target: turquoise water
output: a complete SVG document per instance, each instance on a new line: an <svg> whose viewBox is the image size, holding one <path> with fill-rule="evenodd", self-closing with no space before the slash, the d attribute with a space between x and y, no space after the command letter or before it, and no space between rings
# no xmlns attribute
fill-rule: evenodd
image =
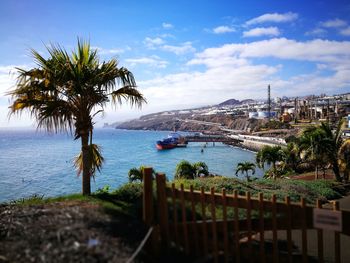
<svg viewBox="0 0 350 263"><path fill-rule="evenodd" d="M81 178L77 176L71 161L80 152L80 141L74 141L70 135L62 134L51 134L29 130L0 130L0 201L7 201L36 194L51 196L81 192ZM226 176L233 177L237 163L243 161L254 161L255 153L217 143L213 147L210 143L201 154L203 143L190 143L187 148L178 148L170 150L157 151L155 147L155 141L167 136L168 132L150 131L131 131L111 129L96 129L94 135L94 142L102 146L105 163L101 173L96 173L96 181L92 183L92 191L107 185L115 188L128 181L127 174L130 168L142 165L152 166L156 171L165 173L169 179L173 178L176 165L179 161L184 159L192 162L203 161L207 163L210 172ZM256 176L261 177L262 170L257 170Z"/></svg>

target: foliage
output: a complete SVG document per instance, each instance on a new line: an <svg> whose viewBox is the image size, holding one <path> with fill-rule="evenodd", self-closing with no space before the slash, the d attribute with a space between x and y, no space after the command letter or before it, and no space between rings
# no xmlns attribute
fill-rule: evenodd
<svg viewBox="0 0 350 263"><path fill-rule="evenodd" d="M143 165L138 168L135 167L130 169L128 173L129 181L130 182L135 182L137 181L142 182L143 180L143 171L146 166L143 166ZM155 175L155 172L153 168L152 169L152 174Z"/></svg>
<svg viewBox="0 0 350 263"><path fill-rule="evenodd" d="M195 170L196 177L204 176L208 176L209 174L208 166L207 166L205 162L200 162L202 161L198 162L197 162L193 164L193 167Z"/></svg>
<svg viewBox="0 0 350 263"><path fill-rule="evenodd" d="M341 134L341 129L343 122L341 118L335 130L335 132L333 132L331 126L327 123L322 123L320 129L325 135L323 142L325 146L326 155L331 165L337 181L341 181L342 179L340 173L338 161L339 157L339 153L343 143L343 140Z"/></svg>
<svg viewBox="0 0 350 263"><path fill-rule="evenodd" d="M350 171L350 139L346 139L348 140L345 140L341 147L339 151L339 165L340 169L344 174L343 178L346 183L349 179Z"/></svg>
<svg viewBox="0 0 350 263"><path fill-rule="evenodd" d="M108 194L110 190L110 185L105 185L104 187L97 189L95 193L98 194Z"/></svg>
<svg viewBox="0 0 350 263"><path fill-rule="evenodd" d="M142 171L140 168L133 167L135 168L131 168L128 173L129 181L129 182L140 181L142 182L143 178Z"/></svg>
<svg viewBox="0 0 350 263"><path fill-rule="evenodd" d="M283 161L284 157L283 149L279 146L265 146L257 153L256 158L256 162L259 168L264 168L264 164L272 165L271 169L271 173L268 174L273 178L276 179L277 175L278 176L276 164L278 162Z"/></svg>
<svg viewBox="0 0 350 263"><path fill-rule="evenodd" d="M10 204L17 205L31 205L40 204L42 203L44 199L44 195L36 194L34 194L30 196L25 198L22 198L15 200L10 201Z"/></svg>
<svg viewBox="0 0 350 263"><path fill-rule="evenodd" d="M228 194L232 194L233 190L237 190L240 195L244 195L248 190L252 195L254 197L258 197L259 193L263 192L265 198L270 199L274 193L278 200L283 202L285 197L289 195L293 202L299 202L301 197L305 198L307 202L314 205L317 199L325 201L342 197L342 192L336 187L338 184L334 182L325 180L307 181L287 179L278 179L274 180L268 179L259 179L248 183L242 180L234 178L218 177L208 178L204 180L199 178L193 180L183 179L178 179L174 181L177 188L183 183L185 188L189 188L192 184L195 190L200 190L202 186L208 193L213 186L216 192L221 192L224 188Z"/></svg>
<svg viewBox="0 0 350 263"><path fill-rule="evenodd" d="M247 182L251 181L250 180L249 173L249 171L252 171L252 175L256 174L255 173L255 167L256 167L254 163L249 162L245 161L247 162L242 162L238 163L237 167L236 168L236 177L240 171L243 175L244 172L246 175Z"/></svg>
<svg viewBox="0 0 350 263"><path fill-rule="evenodd" d="M259 127L259 129L288 129L292 126L288 123L285 123L280 121L274 120L270 120L272 121L267 122Z"/></svg>
<svg viewBox="0 0 350 263"><path fill-rule="evenodd" d="M337 181L341 181L342 179L340 174L340 170L338 161L341 157L340 152L343 142L341 135L342 120L340 120L334 133L329 123L323 123L317 127L313 126L308 128L303 131L300 140L299 146L304 156L304 159L311 162L315 165L315 173L318 177L318 168L320 168L325 172L327 165L331 165Z"/></svg>
<svg viewBox="0 0 350 263"><path fill-rule="evenodd" d="M290 171L295 171L297 172L301 170L300 167L301 162L302 164L302 160L300 156L300 148L298 143L296 140L293 142L289 142L287 145L287 147L282 149L283 153L283 169L285 172Z"/></svg>
<svg viewBox="0 0 350 263"><path fill-rule="evenodd" d="M193 179L197 177L205 176L209 176L208 166L203 162L197 162L192 164L186 160L182 160L177 164L175 172L175 178L180 178Z"/></svg>
<svg viewBox="0 0 350 263"><path fill-rule="evenodd" d="M7 94L12 96L13 101L10 107L10 114L19 114L26 110L37 120L38 126L54 132L65 131L75 132L75 139L81 138L81 156L77 158L78 172L82 170L83 194L91 194L90 179L96 169L99 170L103 161L98 147L92 145L93 118L99 113L103 113L108 102L114 105L121 104L124 99L133 106L140 106L146 102L144 97L136 88L136 84L132 73L125 68L119 68L117 59L112 59L106 62L100 62L97 51L92 49L89 43L78 40L77 49L70 54L63 48L58 45L52 45L46 48L50 56L47 60L38 52L32 49L32 55L37 67L27 70L18 68L18 76L15 88Z"/></svg>
<svg viewBox="0 0 350 263"><path fill-rule="evenodd" d="M101 147L95 144L90 144L89 147L89 156L90 156L88 165L90 169L90 172L89 172L92 177L96 176L95 175L96 170L101 173L102 166L104 162L104 158L101 153L102 151ZM81 151L80 154L74 158L74 166L76 167L78 176L82 173L83 169L83 155Z"/></svg>
<svg viewBox="0 0 350 263"><path fill-rule="evenodd" d="M143 188L143 184L139 182L133 182L131 183L127 183L123 185L114 191L113 190L112 194L116 200L124 201L129 202L133 202L141 199L142 198Z"/></svg>

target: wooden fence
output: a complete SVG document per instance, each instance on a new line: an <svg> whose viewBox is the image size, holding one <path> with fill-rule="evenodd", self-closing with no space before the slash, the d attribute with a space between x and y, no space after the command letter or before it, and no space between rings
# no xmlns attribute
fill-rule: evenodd
<svg viewBox="0 0 350 263"><path fill-rule="evenodd" d="M350 221L350 211L339 211L338 203L334 202L332 210L323 208L319 200L315 207L306 206L305 199L301 199L300 203L292 203L287 196L284 202L277 202L275 194L267 201L261 192L256 199L248 192L241 196L237 191L228 194L224 189L221 193L215 193L214 187L209 192L205 192L203 188L199 191L194 190L192 186L186 190L182 184L178 190L174 184L167 186L165 174L156 174L156 201L153 202L152 168L145 168L144 173L143 219L147 225L158 227L159 236L153 236L153 247L161 245L166 248L174 247L189 255L199 258L206 262L308 262L325 262L325 252L331 249L333 252L331 261L341 262L342 254L346 249L341 241L341 235L350 236L350 224L342 224ZM331 234L333 248L328 248L329 231L323 228L340 228ZM309 244L315 244L317 252L310 256ZM321 228L314 229L316 224L322 224ZM299 238L299 244L294 243Z"/></svg>

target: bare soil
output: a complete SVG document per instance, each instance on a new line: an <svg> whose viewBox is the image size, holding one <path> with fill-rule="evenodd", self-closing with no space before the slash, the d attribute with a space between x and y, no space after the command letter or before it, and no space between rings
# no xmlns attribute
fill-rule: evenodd
<svg viewBox="0 0 350 263"><path fill-rule="evenodd" d="M41 205L0 205L0 262L126 262L139 244L143 237L146 231L142 224L136 220L123 215L116 216L105 212L100 205L84 201L70 201L66 202L58 202Z"/></svg>

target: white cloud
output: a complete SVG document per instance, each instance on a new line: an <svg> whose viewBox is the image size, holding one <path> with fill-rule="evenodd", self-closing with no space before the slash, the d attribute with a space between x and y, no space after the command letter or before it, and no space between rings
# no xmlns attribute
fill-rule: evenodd
<svg viewBox="0 0 350 263"><path fill-rule="evenodd" d="M139 64L143 64L148 65L153 67L164 68L167 66L168 62L164 60L162 60L157 56L153 56L151 57L132 58L130 58L125 60L126 62L131 64L131 66L134 66Z"/></svg>
<svg viewBox="0 0 350 263"><path fill-rule="evenodd" d="M188 62L186 66L197 65L203 65L207 68L203 72L189 70L185 73L172 74L146 81L139 82L145 95L149 100L149 105L154 104L165 109L190 107L217 103L228 98L244 99L249 98L261 98L265 96L267 84L272 83L272 96L286 96L304 95L312 93L331 93L350 88L350 42L318 40L303 42L282 38L254 42L245 44L229 44L214 48L209 48L195 55L193 59ZM297 75L284 79L277 74L283 69L283 60L290 60L315 62L315 72L301 75ZM256 58L267 58L273 57L282 61L277 66L271 66L254 62ZM169 92L174 90L170 104L168 98ZM325 77L321 74L324 69L330 70ZM192 98L196 98L194 103Z"/></svg>
<svg viewBox="0 0 350 263"><path fill-rule="evenodd" d="M162 27L165 29L170 29L174 27L172 24L168 23L162 23Z"/></svg>
<svg viewBox="0 0 350 263"><path fill-rule="evenodd" d="M231 27L227 26L219 26L213 29L213 33L218 34L228 33L231 32L235 32L235 29Z"/></svg>
<svg viewBox="0 0 350 263"><path fill-rule="evenodd" d="M280 59L289 59L301 61L309 61L327 63L343 63L350 64L350 41L335 41L316 39L311 41L301 42L284 38L273 38L273 39L258 41L245 44L227 44L217 48L209 48L200 53L196 54L197 61L203 58L203 61L208 58L213 57L221 58L226 57L251 58L255 58L272 57Z"/></svg>
<svg viewBox="0 0 350 263"><path fill-rule="evenodd" d="M0 65L0 99L5 97L5 95L15 84L17 73L17 72L16 68L27 69L31 66L29 65Z"/></svg>
<svg viewBox="0 0 350 263"><path fill-rule="evenodd" d="M116 48L106 49L101 47L95 46L90 47L93 49L97 49L98 53L98 54L103 55L109 55L109 54L111 55L124 53L126 50L130 50L130 47L128 47L125 49L120 48Z"/></svg>
<svg viewBox="0 0 350 263"><path fill-rule="evenodd" d="M312 30L305 33L305 35L310 36L323 36L327 34L327 31L325 29L321 28L316 28Z"/></svg>
<svg viewBox="0 0 350 263"><path fill-rule="evenodd" d="M347 27L347 28L340 30L340 34L344 35L345 36L350 36L350 26Z"/></svg>
<svg viewBox="0 0 350 263"><path fill-rule="evenodd" d="M347 25L347 22L343 20L336 18L337 19L328 20L324 22L321 22L321 26L328 28L336 28L343 27Z"/></svg>
<svg viewBox="0 0 350 263"><path fill-rule="evenodd" d="M265 78L275 73L277 69L264 65L255 66L247 65L242 67L217 67L209 69L203 72L194 72L173 74L147 81L139 82L140 88L142 85L144 94L149 100L149 104L156 104L157 106L174 107L173 105L179 105L179 107L190 107L217 103L230 98L246 98L248 94L253 97L258 97L262 89L265 89L268 82ZM171 106L169 103L169 92L171 92Z"/></svg>
<svg viewBox="0 0 350 263"><path fill-rule="evenodd" d="M248 31L244 31L243 33L243 37L251 37L268 36L276 36L280 35L280 32L278 28L276 27L257 27L259 28L254 28Z"/></svg>
<svg viewBox="0 0 350 263"><path fill-rule="evenodd" d="M252 19L247 21L245 24L248 25L259 24L269 22L280 23L285 22L289 22L297 19L298 18L298 14L290 12L282 14L276 13L268 13Z"/></svg>
<svg viewBox="0 0 350 263"><path fill-rule="evenodd" d="M185 42L178 46L170 45L164 45L160 48L162 48L162 50L174 53L177 55L185 54L186 53L195 52L196 49L193 47L191 42Z"/></svg>
<svg viewBox="0 0 350 263"><path fill-rule="evenodd" d="M157 46L164 44L165 42L162 38L158 37L154 38L146 37L144 41L144 43L148 48L153 49Z"/></svg>

